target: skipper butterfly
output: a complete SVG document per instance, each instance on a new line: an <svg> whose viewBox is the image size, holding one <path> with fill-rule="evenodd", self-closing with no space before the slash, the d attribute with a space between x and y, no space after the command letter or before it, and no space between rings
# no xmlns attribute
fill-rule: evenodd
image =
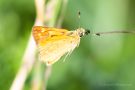
<svg viewBox="0 0 135 90"><path fill-rule="evenodd" d="M80 42L80 38L85 35L89 34L91 32L88 30L86 30L82 28L78 28L77 30L73 31L69 31L65 29L61 29L49 27L38 26L34 26L32 32L34 38L38 48L39 52L39 59L44 62L47 64L45 65L51 65L55 63L57 61L65 54L69 55L79 44Z"/></svg>

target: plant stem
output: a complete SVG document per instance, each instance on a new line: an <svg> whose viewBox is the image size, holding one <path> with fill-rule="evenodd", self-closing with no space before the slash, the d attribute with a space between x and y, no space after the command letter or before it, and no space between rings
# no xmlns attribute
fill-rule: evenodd
<svg viewBox="0 0 135 90"><path fill-rule="evenodd" d="M33 65L35 61L35 55L36 47L35 42L31 34L30 36L30 40L29 38L28 44L23 57L22 61L23 61L21 66L12 84L10 88L10 90L22 90L27 77L29 73L32 69ZM44 3L43 4L44 0L35 0L35 3L37 15L36 20L34 25L43 25L44 21L43 23L43 16L45 16L41 14L44 14L44 5L43 7Z"/></svg>

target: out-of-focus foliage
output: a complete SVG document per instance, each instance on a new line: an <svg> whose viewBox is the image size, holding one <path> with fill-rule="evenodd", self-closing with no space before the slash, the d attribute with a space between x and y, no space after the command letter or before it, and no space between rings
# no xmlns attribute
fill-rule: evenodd
<svg viewBox="0 0 135 90"><path fill-rule="evenodd" d="M54 64L51 76L49 80L47 89L50 90L135 90L135 70L134 72L135 64L135 35L131 34L112 34L108 35L103 35L99 37L97 36L86 36L81 39L81 42L79 47L75 49L71 55L67 57L66 61L63 64L62 59L58 62ZM34 0L0 0L0 90L8 90L14 78L21 63L21 61L31 30L31 28L34 22L35 16ZM107 31L120 30L135 30L135 0L69 0L69 1L63 25L63 28L70 29L70 30L75 29L79 27L79 20L77 14L78 10L82 11L81 12L81 17L80 22L81 27L88 29L91 29L91 32ZM30 90L30 83L31 75L26 82L25 90Z"/></svg>
<svg viewBox="0 0 135 90"><path fill-rule="evenodd" d="M21 63L21 61L23 54L25 50L29 35L30 35L32 24L33 26L35 16L34 1L32 0L0 0L0 90L9 90L9 86L10 87L13 80L18 70Z"/></svg>

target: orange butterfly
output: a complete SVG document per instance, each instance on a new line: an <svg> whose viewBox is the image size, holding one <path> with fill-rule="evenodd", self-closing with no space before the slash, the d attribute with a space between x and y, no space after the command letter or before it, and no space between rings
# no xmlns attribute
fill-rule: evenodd
<svg viewBox="0 0 135 90"><path fill-rule="evenodd" d="M34 26L33 29L32 33L38 48L39 52L39 56L40 60L44 62L48 65L52 65L53 64L60 59L63 55L67 53L68 56L75 48L76 47L78 46L80 42L80 38L85 35L89 34L91 32L88 30L86 30L82 28L78 28L77 30L73 31L69 31L65 29L60 29L48 27L38 26Z"/></svg>

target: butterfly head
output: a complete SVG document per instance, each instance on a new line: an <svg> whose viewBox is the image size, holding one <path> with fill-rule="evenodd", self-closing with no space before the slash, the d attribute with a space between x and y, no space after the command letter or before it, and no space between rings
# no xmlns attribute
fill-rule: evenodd
<svg viewBox="0 0 135 90"><path fill-rule="evenodd" d="M90 34L90 30L81 28L78 28L76 31L79 36L82 37L82 36Z"/></svg>

